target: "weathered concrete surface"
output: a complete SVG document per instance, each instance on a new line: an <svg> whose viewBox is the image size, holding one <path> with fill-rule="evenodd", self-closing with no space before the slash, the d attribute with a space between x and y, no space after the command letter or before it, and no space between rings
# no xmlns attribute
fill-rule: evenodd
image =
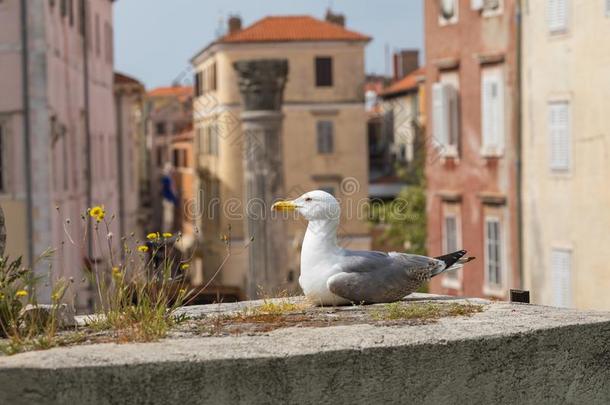
<svg viewBox="0 0 610 405"><path fill-rule="evenodd" d="M100 404L143 403L255 404L296 403L310 404L447 403L480 404L551 403L610 403L610 313L567 310L537 306L490 302L485 311L469 317L445 318L436 323L417 326L388 326L358 325L321 328L299 328L279 329L262 336L241 336L167 340L158 343L117 345L107 344L56 349L0 358L0 404L51 404L76 403ZM214 305L194 310L207 312L222 309L222 305Z"/></svg>

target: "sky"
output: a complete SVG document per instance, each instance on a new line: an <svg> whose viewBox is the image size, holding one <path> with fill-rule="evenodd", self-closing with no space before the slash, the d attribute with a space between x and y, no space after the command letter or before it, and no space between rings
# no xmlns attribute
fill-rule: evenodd
<svg viewBox="0 0 610 405"><path fill-rule="evenodd" d="M284 15L307 14L323 19L327 7L331 6L334 11L345 14L348 28L373 37L366 49L366 73L389 74L391 65L386 59L386 46L391 52L403 48L423 49L423 0L118 0L114 6L115 46L115 67L117 71L133 76L145 84L148 89L170 84L188 70L190 57L214 40L221 24L231 14L240 15L245 27L268 15Z"/></svg>

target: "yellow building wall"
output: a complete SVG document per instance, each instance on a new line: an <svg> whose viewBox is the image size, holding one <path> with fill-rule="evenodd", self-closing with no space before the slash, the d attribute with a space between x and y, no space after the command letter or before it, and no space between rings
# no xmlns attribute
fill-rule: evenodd
<svg viewBox="0 0 610 405"><path fill-rule="evenodd" d="M363 96L364 70L364 43L336 43L308 43L236 45L222 45L204 55L195 62L195 70L201 70L213 63L217 63L217 91L207 93L194 100L195 128L217 122L220 128L218 157L202 153L203 141L195 142L199 166L220 182L222 216L216 224L208 224L208 233L224 233L231 224L232 254L221 273L220 283L244 287L247 270L247 252L244 248L244 233L243 220L234 208L241 203L241 211L245 206L243 184L243 140L240 121L241 101L233 64L237 60L268 58L287 58L289 62L289 73L284 95L284 116L282 137L285 186L287 197L296 198L302 193L322 187L332 186L342 206L342 225L339 232L341 245L355 249L370 249L369 228L363 213L368 194L368 150ZM294 272L293 281L285 283L288 290L295 289L298 276L298 250L307 225L300 219L287 221L291 255L289 266ZM334 125L334 153L327 155L317 154L316 124L318 120L331 120ZM333 86L329 88L315 88L315 56L329 56L333 58ZM218 258L225 254L224 246L217 240L208 261L213 266L218 266Z"/></svg>
<svg viewBox="0 0 610 405"><path fill-rule="evenodd" d="M568 31L560 34L549 34L546 16L546 2L529 1L523 15L523 132L523 199L524 275L525 287L531 291L533 302L552 305L554 301L553 276L551 272L551 249L556 248L570 249L572 253L571 274L571 299L573 307L610 310L610 269L605 249L610 243L610 187L608 177L610 173L610 116L607 105L610 98L610 42L599 40L610 36L610 19L605 16L603 1L573 0L568 2ZM552 101L569 101L571 118L571 169L565 173L555 173L551 171L547 104Z"/></svg>

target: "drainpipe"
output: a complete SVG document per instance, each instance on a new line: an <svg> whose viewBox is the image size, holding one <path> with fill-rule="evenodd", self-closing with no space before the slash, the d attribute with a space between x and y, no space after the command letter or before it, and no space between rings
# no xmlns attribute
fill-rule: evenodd
<svg viewBox="0 0 610 405"><path fill-rule="evenodd" d="M29 71L28 26L28 15L27 0L21 0L21 13L20 17L21 21L22 59L22 87L23 109L23 125L24 137L23 135L25 184L26 204L27 237L28 243L27 249L28 265L33 267L34 259L34 240L33 217L32 177L31 160L31 140L30 117L29 92Z"/></svg>
<svg viewBox="0 0 610 405"><path fill-rule="evenodd" d="M518 252L518 264L520 287L524 288L524 272L523 267L524 263L523 250L523 227L522 168L522 105L521 101L522 97L522 74L521 70L522 66L522 9L521 0L516 1L515 21L516 37L516 81L515 85L516 89L515 104L517 133L516 142L516 168L517 218Z"/></svg>
<svg viewBox="0 0 610 405"><path fill-rule="evenodd" d="M83 43L82 41L83 63L84 99L84 115L85 137L85 157L86 165L85 169L86 185L86 201L87 207L92 207L92 184L91 141L90 115L90 101L89 97L90 93L89 84L89 64L88 57L89 53L88 44L88 23L87 14L88 1L82 1L83 6L81 10L82 31ZM93 259L93 238L90 236L87 239L87 253L89 261ZM91 221L87 221L88 225L88 236L92 233Z"/></svg>

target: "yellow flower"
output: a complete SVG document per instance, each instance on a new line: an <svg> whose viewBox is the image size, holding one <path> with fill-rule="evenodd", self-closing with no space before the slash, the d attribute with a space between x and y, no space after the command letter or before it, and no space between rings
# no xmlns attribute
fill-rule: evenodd
<svg viewBox="0 0 610 405"><path fill-rule="evenodd" d="M188 263L183 263L180 267L181 270L188 270L190 268L190 264Z"/></svg>
<svg viewBox="0 0 610 405"><path fill-rule="evenodd" d="M3 293L0 293L0 300L3 300L5 296L4 295Z"/></svg>
<svg viewBox="0 0 610 405"><path fill-rule="evenodd" d="M186 293L186 289L180 289L179 292L180 295L184 295Z"/></svg>
<svg viewBox="0 0 610 405"><path fill-rule="evenodd" d="M138 251L143 253L148 252L149 249L148 246L144 245L141 245L137 247Z"/></svg>
<svg viewBox="0 0 610 405"><path fill-rule="evenodd" d="M57 293L53 293L51 297L53 299L51 300L55 302L59 300L59 294Z"/></svg>
<svg viewBox="0 0 610 405"><path fill-rule="evenodd" d="M97 220L97 222L101 222L101 221L105 216L105 211L103 207L104 206L95 206L89 210L89 215Z"/></svg>
<svg viewBox="0 0 610 405"><path fill-rule="evenodd" d="M159 232L152 232L154 233L150 233L147 235L147 239L151 240L158 239L160 236Z"/></svg>
<svg viewBox="0 0 610 405"><path fill-rule="evenodd" d="M163 233L162 236L165 238L170 238L174 235L172 233L166 232L167 233Z"/></svg>
<svg viewBox="0 0 610 405"><path fill-rule="evenodd" d="M112 275L115 277L120 277L121 275L121 271L119 267L113 267L112 270Z"/></svg>
<svg viewBox="0 0 610 405"><path fill-rule="evenodd" d="M16 297L24 297L28 295L28 292L25 290L18 290L16 293Z"/></svg>

